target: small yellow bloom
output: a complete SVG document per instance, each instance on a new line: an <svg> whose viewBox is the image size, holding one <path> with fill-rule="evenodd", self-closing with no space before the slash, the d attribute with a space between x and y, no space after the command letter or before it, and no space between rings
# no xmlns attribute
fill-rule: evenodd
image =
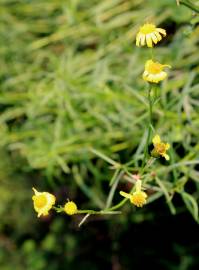
<svg viewBox="0 0 199 270"><path fill-rule="evenodd" d="M147 194L145 192L141 191L141 180L137 180L135 186L136 189L134 193L132 194L127 193L122 191L120 191L120 195L131 200L129 201L136 206L138 207L142 207L145 203L146 205Z"/></svg>
<svg viewBox="0 0 199 270"><path fill-rule="evenodd" d="M145 70L143 74L143 79L146 81L153 83L158 83L163 80L167 77L167 74L164 70L163 72L163 68L167 67L171 68L171 66L165 64L163 65L157 62L153 62L153 60L148 60L145 65Z"/></svg>
<svg viewBox="0 0 199 270"><path fill-rule="evenodd" d="M166 36L166 32L165 30L161 28L157 28L154 24L148 23L146 24L145 24L141 27L140 27L139 31L136 36L136 46L144 46L145 44L146 43L148 47L153 47L153 43L156 44L160 41L162 40L162 35L165 36Z"/></svg>
<svg viewBox="0 0 199 270"><path fill-rule="evenodd" d="M64 209L65 213L69 215L73 215L77 213L77 205L72 201L67 202L64 206Z"/></svg>
<svg viewBox="0 0 199 270"><path fill-rule="evenodd" d="M35 211L38 213L38 217L42 216L40 215L47 216L49 211L55 203L56 199L55 196L47 192L38 192L34 187L33 190L35 194L35 195L32 196L33 203Z"/></svg>
<svg viewBox="0 0 199 270"><path fill-rule="evenodd" d="M165 158L167 160L169 160L170 159L168 154L166 152L170 147L171 146L167 143L162 142L159 135L155 135L155 136L152 141L154 146L154 148L151 153L152 155L152 156L156 157L161 156Z"/></svg>

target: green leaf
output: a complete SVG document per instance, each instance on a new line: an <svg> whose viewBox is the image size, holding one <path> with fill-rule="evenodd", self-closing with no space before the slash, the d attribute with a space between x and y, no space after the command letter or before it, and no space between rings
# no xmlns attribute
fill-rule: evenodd
<svg viewBox="0 0 199 270"><path fill-rule="evenodd" d="M182 198L187 208L190 212L196 221L197 222L199 221L198 218L198 205L194 197L191 195L185 192L184 192L182 193L181 194Z"/></svg>

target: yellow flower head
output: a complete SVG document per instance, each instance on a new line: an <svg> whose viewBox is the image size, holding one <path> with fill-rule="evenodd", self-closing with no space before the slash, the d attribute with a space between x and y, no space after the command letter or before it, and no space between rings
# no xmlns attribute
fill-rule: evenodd
<svg viewBox="0 0 199 270"><path fill-rule="evenodd" d="M32 196L33 203L35 211L38 213L38 217L42 216L40 215L47 216L49 211L55 203L56 199L55 196L47 192L38 192L34 187L33 190L35 194L35 195Z"/></svg>
<svg viewBox="0 0 199 270"><path fill-rule="evenodd" d="M69 215L73 215L77 213L77 205L72 201L67 202L64 206L64 209L65 213Z"/></svg>
<svg viewBox="0 0 199 270"><path fill-rule="evenodd" d="M163 80L167 77L167 74L164 70L163 72L163 68L167 67L171 68L171 66L165 64L163 65L157 62L153 62L153 60L148 60L145 65L145 70L143 74L143 79L146 81L153 83L158 83Z"/></svg>
<svg viewBox="0 0 199 270"><path fill-rule="evenodd" d="M166 36L166 32L165 30L161 28L157 28L154 24L148 23L147 23L140 27L139 31L136 36L136 46L144 46L145 44L146 43L148 47L153 47L153 43L156 44L160 41L162 40L162 35L165 36Z"/></svg>
<svg viewBox="0 0 199 270"><path fill-rule="evenodd" d="M155 136L152 141L154 146L154 148L151 153L152 155L152 156L156 157L161 156L165 158L167 160L169 160L169 155L166 153L167 151L170 147L171 146L167 143L162 142L159 135L155 135Z"/></svg>
<svg viewBox="0 0 199 270"><path fill-rule="evenodd" d="M135 186L136 189L134 193L132 194L127 193L122 191L120 191L120 195L124 197L129 199L131 203L138 207L142 207L145 203L146 205L147 194L145 192L141 191L141 180L137 180Z"/></svg>

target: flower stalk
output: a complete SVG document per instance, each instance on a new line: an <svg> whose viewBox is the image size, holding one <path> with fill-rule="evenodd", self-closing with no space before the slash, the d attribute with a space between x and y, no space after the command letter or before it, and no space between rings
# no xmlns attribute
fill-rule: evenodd
<svg viewBox="0 0 199 270"><path fill-rule="evenodd" d="M141 170L141 174L143 173L143 169L145 165L147 156L148 156L148 150L150 142L151 134L153 125L152 121L152 117L153 103L151 97L152 87L153 86L149 84L148 93L148 100L149 116L149 120L148 125L147 136L144 152L144 156L142 161Z"/></svg>
<svg viewBox="0 0 199 270"><path fill-rule="evenodd" d="M198 13L199 13L199 6L198 6L191 1L187 0L178 0L178 2L176 2L185 6Z"/></svg>

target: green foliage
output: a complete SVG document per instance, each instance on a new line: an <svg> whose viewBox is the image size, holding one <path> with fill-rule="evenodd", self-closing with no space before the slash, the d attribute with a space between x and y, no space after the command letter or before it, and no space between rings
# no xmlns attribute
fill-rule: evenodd
<svg viewBox="0 0 199 270"><path fill-rule="evenodd" d="M149 50L135 48L135 37L138 27L146 20L153 20L168 31L168 38L156 48L159 61L172 65L169 80L163 81L159 102L154 106L153 119L156 129L172 146L170 152L171 158L169 165L160 160L150 168L158 176L148 184L155 186L157 192L150 196L149 203L164 195L171 212L178 213L178 208L173 201L180 196L194 218L198 223L198 183L199 145L198 141L199 117L199 90L198 15L184 6L177 6L176 1L166 0L159 1L129 0L84 0L42 0L28 1L0 0L0 162L0 226L3 243L0 252L1 270L19 269L38 270L46 268L48 264L47 254L61 254L56 236L65 229L61 220L61 229L43 236L41 242L27 237L19 247L19 256L13 253L21 239L28 234L35 236L37 232L34 227L37 220L31 204L31 187L35 185L58 192L67 186L63 197L73 197L84 207L103 208L113 200L112 196L106 203L107 191L105 186L118 179L120 170L114 171L110 160L116 164L132 163L134 168L140 167L146 139L147 103L146 86L141 77L145 61L148 60ZM66 233L64 237L63 249L70 249L71 253L67 262L73 261L77 243L75 238ZM137 213L132 219L132 223L155 218L152 213ZM12 254L13 261L8 262L4 260ZM56 264L52 264L50 270L56 270ZM121 222L126 217L120 217ZM22 261L26 259L23 267Z"/></svg>

